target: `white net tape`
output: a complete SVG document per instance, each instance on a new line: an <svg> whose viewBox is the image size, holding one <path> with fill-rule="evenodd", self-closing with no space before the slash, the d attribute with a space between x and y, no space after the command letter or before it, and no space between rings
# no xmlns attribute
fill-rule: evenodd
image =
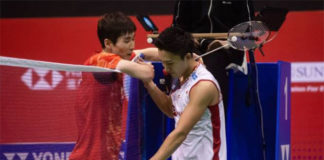
<svg viewBox="0 0 324 160"><path fill-rule="evenodd" d="M121 71L111 69L93 66L77 65L60 63L50 62L41 61L24 59L0 56L0 65L11 66L17 67L32 68L41 68L55 70L70 71L74 71L93 72L119 72Z"/></svg>

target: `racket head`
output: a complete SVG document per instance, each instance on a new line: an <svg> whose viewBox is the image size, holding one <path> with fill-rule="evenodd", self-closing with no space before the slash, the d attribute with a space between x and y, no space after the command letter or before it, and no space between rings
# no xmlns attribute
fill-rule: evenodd
<svg viewBox="0 0 324 160"><path fill-rule="evenodd" d="M257 48L261 45L266 42L270 35L270 32L268 28L265 24L260 21L248 21L239 24L230 29L228 33L228 38L227 40L231 47L235 49L243 51Z"/></svg>

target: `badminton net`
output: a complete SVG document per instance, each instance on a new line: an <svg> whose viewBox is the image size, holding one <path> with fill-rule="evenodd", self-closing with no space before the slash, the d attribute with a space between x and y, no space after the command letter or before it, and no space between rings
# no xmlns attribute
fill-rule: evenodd
<svg viewBox="0 0 324 160"><path fill-rule="evenodd" d="M54 159L65 160L69 159L71 153L80 134L89 135L98 123L104 123L108 135L98 138L109 144L109 153L113 159L139 159L140 155L140 142L138 125L140 121L137 104L132 98L137 96L129 94L137 94L136 87L132 87L132 79L126 75L122 76L115 70L91 66L76 65L21 59L6 57L0 57L0 159L8 160L19 159ZM88 114L94 112L93 117L94 121L88 124L77 115ZM92 108L86 108L89 103L95 106L105 105L106 109ZM129 100L128 107L123 106L123 99ZM103 120L99 117L107 118L109 120ZM131 117L132 123L127 123ZM101 113L105 115L96 115ZM80 136L79 139L85 138Z"/></svg>

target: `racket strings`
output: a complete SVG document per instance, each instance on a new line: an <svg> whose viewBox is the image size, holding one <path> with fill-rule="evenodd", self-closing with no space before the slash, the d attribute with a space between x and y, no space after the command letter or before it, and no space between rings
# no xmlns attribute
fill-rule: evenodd
<svg viewBox="0 0 324 160"><path fill-rule="evenodd" d="M228 36L228 40L231 46L236 49L241 50L254 49L258 47L263 43L266 41L270 34L268 29L263 23L256 21L251 21L249 22L245 22L233 27L229 32Z"/></svg>

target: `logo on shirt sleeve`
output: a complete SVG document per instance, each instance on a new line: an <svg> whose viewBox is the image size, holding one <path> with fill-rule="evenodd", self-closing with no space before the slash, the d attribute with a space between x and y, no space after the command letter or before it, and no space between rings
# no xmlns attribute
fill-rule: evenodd
<svg viewBox="0 0 324 160"><path fill-rule="evenodd" d="M191 75L192 79L195 80L199 77L197 75L196 72L193 72Z"/></svg>

